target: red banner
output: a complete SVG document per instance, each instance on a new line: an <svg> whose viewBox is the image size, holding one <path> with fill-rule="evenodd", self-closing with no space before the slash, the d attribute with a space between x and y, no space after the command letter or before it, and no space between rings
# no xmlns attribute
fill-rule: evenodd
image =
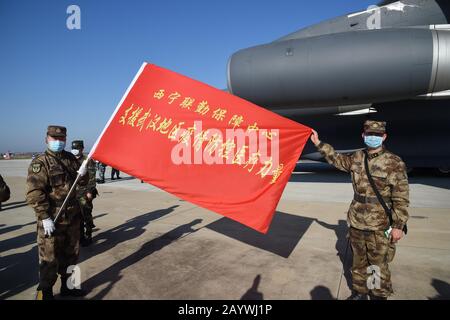
<svg viewBox="0 0 450 320"><path fill-rule="evenodd" d="M311 132L310 128L280 116L235 96L184 76L151 64L144 64L122 99L93 149L91 156L97 160L193 203L242 223L263 233L267 232L278 202Z"/></svg>

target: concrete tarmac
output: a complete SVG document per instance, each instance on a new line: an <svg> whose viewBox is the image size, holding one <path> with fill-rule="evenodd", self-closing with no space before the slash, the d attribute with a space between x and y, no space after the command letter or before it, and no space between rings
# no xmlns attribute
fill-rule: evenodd
<svg viewBox="0 0 450 320"><path fill-rule="evenodd" d="M94 245L81 249L80 262L82 287L90 292L85 299L337 299L345 299L350 293L351 278L349 273L351 254L347 241L346 212L353 194L349 176L323 164L302 163L297 168L285 190L268 234L263 235L219 215L198 207L122 173L123 180L108 180L97 188L101 195L95 200L93 213L95 220ZM398 245L396 256L391 266L395 294L391 299L450 299L450 178L420 174L410 178L411 198L409 233ZM38 261L36 241L36 226L34 212L24 201L26 189L25 182L29 160L0 160L0 173L11 188L12 196L0 212L0 299L34 299L38 276ZM59 294L59 282L54 291ZM108 167L106 178L111 175Z"/></svg>

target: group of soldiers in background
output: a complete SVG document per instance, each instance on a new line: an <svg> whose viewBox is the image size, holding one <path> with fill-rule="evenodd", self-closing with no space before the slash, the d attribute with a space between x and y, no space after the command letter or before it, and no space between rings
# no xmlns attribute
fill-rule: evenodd
<svg viewBox="0 0 450 320"><path fill-rule="evenodd" d="M107 165L103 163L99 162L98 161L96 165L98 172L99 170L99 178L97 181L97 183L101 184L105 183L105 173ZM111 168L111 180L115 180L116 179L115 177L116 175L117 179L121 179L120 175L120 171L114 168Z"/></svg>

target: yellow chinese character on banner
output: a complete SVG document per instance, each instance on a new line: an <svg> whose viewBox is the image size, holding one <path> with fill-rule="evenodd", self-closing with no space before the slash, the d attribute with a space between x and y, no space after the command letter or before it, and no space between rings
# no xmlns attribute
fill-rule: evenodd
<svg viewBox="0 0 450 320"><path fill-rule="evenodd" d="M179 122L178 124L173 126L168 135L168 139L172 141L176 141L177 139L177 135L181 127L184 123L185 122Z"/></svg>
<svg viewBox="0 0 450 320"><path fill-rule="evenodd" d="M249 158L246 162L244 166L245 169L247 166L252 165L252 167L247 171L251 173L254 167L258 161L261 154L258 152L254 153L252 153Z"/></svg>
<svg viewBox="0 0 450 320"><path fill-rule="evenodd" d="M133 109L134 105L133 103L129 108L125 110L124 115L122 115L119 121L120 124L125 125L126 123L126 119L128 115L129 112Z"/></svg>
<svg viewBox="0 0 450 320"><path fill-rule="evenodd" d="M203 101L198 104L195 112L198 113L202 114L200 115L205 115L210 109L207 101Z"/></svg>
<svg viewBox="0 0 450 320"><path fill-rule="evenodd" d="M209 154L210 155L218 148L220 143L221 143L221 139L219 139L219 134L214 134L209 140L205 148L205 152L206 150Z"/></svg>
<svg viewBox="0 0 450 320"><path fill-rule="evenodd" d="M165 90L164 89L160 89L160 90L154 93L154 98L159 99L157 100L161 100L164 96L165 94Z"/></svg>
<svg viewBox="0 0 450 320"><path fill-rule="evenodd" d="M128 119L127 124L133 127L135 127L135 121L136 121L140 114L143 110L143 108L139 108L139 106L137 109L133 111L131 115Z"/></svg>
<svg viewBox="0 0 450 320"><path fill-rule="evenodd" d="M195 123L193 127L191 127L187 128L180 136L179 140L177 141L183 143L187 145L189 144L190 137L196 129Z"/></svg>
<svg viewBox="0 0 450 320"><path fill-rule="evenodd" d="M247 150L248 148L248 146L242 146L236 153L234 156L232 163L232 164L236 164L241 165L243 163L243 159L245 159L246 148Z"/></svg>
<svg viewBox="0 0 450 320"><path fill-rule="evenodd" d="M252 125L249 125L247 129L247 131L258 131L259 129L256 122Z"/></svg>
<svg viewBox="0 0 450 320"><path fill-rule="evenodd" d="M213 112L212 118L213 118L219 121L222 121L225 117L227 110L219 108L214 111Z"/></svg>
<svg viewBox="0 0 450 320"><path fill-rule="evenodd" d="M195 135L194 139L193 146L196 151L199 151L201 148L203 144L203 142L207 141L207 138L206 138L209 133L209 130L205 130L207 131L203 131Z"/></svg>
<svg viewBox="0 0 450 320"><path fill-rule="evenodd" d="M180 97L182 96L177 92L173 92L175 93L171 93L168 98L168 100L171 100L167 103L171 104Z"/></svg>
<svg viewBox="0 0 450 320"><path fill-rule="evenodd" d="M272 140L274 136L277 136L277 133L275 132L269 132L268 130L264 132L264 136L265 136L270 140Z"/></svg>
<svg viewBox="0 0 450 320"><path fill-rule="evenodd" d="M273 165L272 158L271 156L269 159L264 162L264 166L255 174L257 175L261 175L261 178L264 178L269 172Z"/></svg>
<svg viewBox="0 0 450 320"><path fill-rule="evenodd" d="M149 108L149 110L140 118L139 119L137 123L137 127L141 128L140 129L140 131L142 131L145 120L150 116L151 112L151 108Z"/></svg>
<svg viewBox="0 0 450 320"><path fill-rule="evenodd" d="M195 99L188 97L186 97L182 103L179 105L183 108L191 109L189 108L192 106L195 101Z"/></svg>
<svg viewBox="0 0 450 320"><path fill-rule="evenodd" d="M164 120L160 123L158 128L156 130L163 134L167 134L169 131L169 129L168 129L172 123L172 119L170 118L168 119L164 118Z"/></svg>
<svg viewBox="0 0 450 320"><path fill-rule="evenodd" d="M221 154L223 158L228 159L230 154L234 149L236 145L233 140L234 139L226 139L228 140L224 143L222 145L219 150L219 154Z"/></svg>
<svg viewBox="0 0 450 320"><path fill-rule="evenodd" d="M230 120L228 124L229 124L233 125L233 129L235 129L235 128L240 126L243 121L244 121L243 116L233 115L233 116Z"/></svg>
<svg viewBox="0 0 450 320"><path fill-rule="evenodd" d="M281 165L278 165L277 169L276 169L272 172L273 176L271 182L271 184L274 184L277 180L283 171L284 164L283 166L283 164L279 164Z"/></svg>
<svg viewBox="0 0 450 320"><path fill-rule="evenodd" d="M150 128L154 131L156 130L156 126L159 121L160 121L161 118L162 117L157 114L155 114L155 115L149 122L146 128L146 130Z"/></svg>

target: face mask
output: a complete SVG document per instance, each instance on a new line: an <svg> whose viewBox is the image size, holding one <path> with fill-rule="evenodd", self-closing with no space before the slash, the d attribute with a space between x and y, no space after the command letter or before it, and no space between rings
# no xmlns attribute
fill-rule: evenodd
<svg viewBox="0 0 450 320"><path fill-rule="evenodd" d="M76 149L72 149L71 152L74 156L79 156L80 152L80 150Z"/></svg>
<svg viewBox="0 0 450 320"><path fill-rule="evenodd" d="M48 141L48 148L53 152L61 152L65 147L65 141L55 140L51 141Z"/></svg>
<svg viewBox="0 0 450 320"><path fill-rule="evenodd" d="M383 142L383 137L371 135L367 136L364 136L364 141L366 145L370 148L377 148L381 146Z"/></svg>

